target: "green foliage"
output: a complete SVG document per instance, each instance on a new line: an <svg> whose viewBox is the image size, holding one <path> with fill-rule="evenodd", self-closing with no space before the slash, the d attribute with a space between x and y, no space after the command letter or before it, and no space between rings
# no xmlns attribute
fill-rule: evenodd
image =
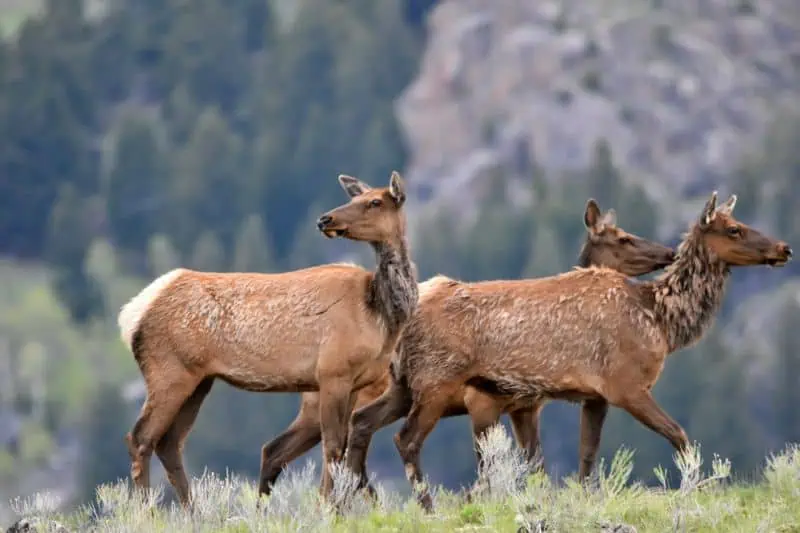
<svg viewBox="0 0 800 533"><path fill-rule="evenodd" d="M81 430L81 444L83 448L80 487L80 501L92 499L97 486L124 478L130 473L127 467L128 456L123 437L130 429L125 419L119 415L131 411L121 397L117 387L105 383L100 385L88 407Z"/></svg>
<svg viewBox="0 0 800 533"><path fill-rule="evenodd" d="M149 236L160 229L159 225L163 219L166 208L165 174L167 170L163 136L159 130L161 124L146 115L129 113L121 120L116 137L113 165L109 173L107 189L107 216L110 232L120 248L144 252Z"/></svg>
<svg viewBox="0 0 800 533"><path fill-rule="evenodd" d="M234 247L233 270L242 272L269 271L274 261L270 255L271 247L264 231L262 219L259 215L254 214L246 218L242 225Z"/></svg>
<svg viewBox="0 0 800 533"><path fill-rule="evenodd" d="M560 488L532 475L527 487L517 489L500 499L478 497L465 504L462 495L439 491L433 514L424 513L415 502L379 487L379 500L347 506L340 515L320 500L316 484L306 469L276 487L271 497L257 507L257 487L236 476L222 478L212 474L194 480L192 490L194 497L193 513L188 513L177 507L158 506L156 493L148 497L129 491L125 483L106 484L97 489L97 500L101 511L93 525L101 530L150 531L157 532L193 530L217 532L274 531L350 532L395 531L403 532L496 531L567 531L581 533L604 531L639 531L644 533L670 531L732 532L767 531L796 531L800 526L796 505L800 455L796 447L790 447L769 459L762 479L751 485L723 483L730 473L724 460L717 460L710 475L697 474L699 463L692 454L675 462L681 469L680 489L647 491L638 485L625 484L631 465L631 457L623 452L614 457L610 471L600 479L602 490L587 490L573 481ZM68 527L80 530L86 527L88 513L84 510L68 515L55 514L44 494L16 502L18 513L30 519L56 520Z"/></svg>

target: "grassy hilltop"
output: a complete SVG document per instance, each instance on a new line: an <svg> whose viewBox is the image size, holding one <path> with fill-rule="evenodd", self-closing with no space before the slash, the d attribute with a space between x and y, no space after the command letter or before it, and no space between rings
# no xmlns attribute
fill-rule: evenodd
<svg viewBox="0 0 800 533"><path fill-rule="evenodd" d="M434 489L436 513L427 516L412 499L385 490L377 484L379 499L373 504L360 497L352 498L354 479L342 472L335 474L334 501L344 502L340 517L318 499L316 476L311 461L301 471L291 471L279 481L272 496L258 510L256 485L235 477L221 478L211 474L194 481L195 510L189 515L173 505L157 504L164 490L154 490L148 498L131 497L125 482L98 487L97 504L66 516L50 511L46 494L15 503L16 512L37 523L38 531L79 531L118 532L234 532L317 531L352 532L395 531L602 532L628 533L633 532L800 532L800 447L794 445L767 459L762 479L752 483L734 482L728 460L718 459L704 469L697 449L676 461L682 477L673 488L658 472L664 486L651 490L629 480L634 453L620 449L609 467L603 468L589 491L571 480L556 488L545 476L525 474L525 465L503 429L491 432L482 444L486 460L482 470L482 483L469 504L462 495Z"/></svg>

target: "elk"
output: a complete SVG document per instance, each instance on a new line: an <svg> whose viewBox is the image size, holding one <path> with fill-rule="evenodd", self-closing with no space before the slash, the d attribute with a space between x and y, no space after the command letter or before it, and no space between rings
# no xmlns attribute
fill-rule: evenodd
<svg viewBox="0 0 800 533"><path fill-rule="evenodd" d="M394 440L412 486L418 487L423 478L418 461L423 442L438 421L462 397L470 414L474 411L464 393L472 388L501 402L495 409L525 406L534 411L547 399L582 401L580 440L580 475L584 480L594 464L608 405L624 409L644 425L668 440L681 453L689 444L684 430L658 406L650 393L669 354L695 344L709 328L720 305L731 267L755 265L784 266L793 254L788 244L770 238L732 218L736 195L717 208L715 191L677 249L676 260L655 280L640 282L608 268L582 268L547 278L463 283L443 277L434 278L420 294L417 312L407 324L391 364L392 381L389 389L375 402L353 414L347 453L347 465L363 478L364 437L405 411L409 414ZM428 491L418 491L420 505L429 510L433 507Z"/></svg>
<svg viewBox="0 0 800 533"><path fill-rule="evenodd" d="M154 449L183 507L191 506L191 495L182 460L182 447L203 401L217 378L243 390L263 392L292 392L317 391L324 458L322 493L326 497L333 488L328 466L343 459L349 417L356 392L382 378L402 328L415 309L418 298L416 270L409 258L404 207L406 197L403 179L393 171L388 188L372 188L353 177L341 175L338 180L350 198L349 202L318 217L317 228L328 238L340 237L372 244L378 260L374 273L355 265L329 264L281 273L208 273L179 268L159 277L121 308L118 321L122 337L133 353L147 387L146 401L126 440L131 460L131 475L135 488L149 488L149 461Z"/></svg>
<svg viewBox="0 0 800 533"><path fill-rule="evenodd" d="M662 268L673 261L673 249L648 241L625 231L617 226L615 209L610 209L604 214L594 199L588 199L584 214L584 222L587 234L579 259L579 266L607 266L631 276L643 275ZM260 494L270 494L272 486L287 464L312 448L321 441L318 404L320 398L316 392L302 393L300 411L287 430L262 447L262 453L259 490ZM481 403L486 403L486 407L472 414L476 433L480 434L492 423L499 419L501 408L500 402L472 387L468 387L464 397L455 398L453 403L448 407L447 416L466 414L465 397L474 409ZM539 409L525 406L510 413L517 440L529 455L538 454L538 429ZM376 400L389 386L390 378L387 365L385 377L359 392L355 404L357 410ZM360 439L356 449L363 452L357 461L363 464L371 435L378 429L365 431L362 426L359 431ZM406 410L383 424L391 423L405 415ZM433 280L420 284L421 290L437 281ZM370 489L364 478L361 483ZM368 413L360 416L371 419Z"/></svg>

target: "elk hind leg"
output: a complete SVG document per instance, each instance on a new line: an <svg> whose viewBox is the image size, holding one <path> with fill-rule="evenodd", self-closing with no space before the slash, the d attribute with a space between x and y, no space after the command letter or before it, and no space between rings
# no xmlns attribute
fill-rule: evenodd
<svg viewBox="0 0 800 533"><path fill-rule="evenodd" d="M132 429L126 436L127 445L131 459L131 475L135 489L145 490L150 487L150 459L157 444L169 429L185 402L195 390L200 380L190 374L182 367L159 368L159 374L156 378L147 380L147 396L139 416Z"/></svg>
<svg viewBox="0 0 800 533"><path fill-rule="evenodd" d="M545 471L544 459L540 437L539 423L541 411L544 405L543 401L538 401L531 406L515 410L509 413L513 431L519 447L523 450L526 459L531 466L533 471Z"/></svg>
<svg viewBox="0 0 800 533"><path fill-rule="evenodd" d="M156 453L166 472L169 481L177 493L180 503L187 509L191 504L191 494L188 480L183 462L182 453L183 445L195 422L201 406L204 400L210 391L213 384L214 378L209 377L204 379L184 403L171 426L160 440L156 446Z"/></svg>
<svg viewBox="0 0 800 533"><path fill-rule="evenodd" d="M287 464L308 451L321 442L322 438L322 432L320 426L319 394L315 392L307 392L302 394L300 411L295 419L287 429L271 441L262 447L261 462L259 478L259 495L269 496L275 483Z"/></svg>
<svg viewBox="0 0 800 533"><path fill-rule="evenodd" d="M468 387L464 396L464 402L471 420L473 435L473 443L474 451L479 472L483 472L485 466L483 454L479 441L484 438L489 429L493 426L499 423L501 415L503 411L502 407L494 397L472 387ZM468 500L472 500L472 494L479 489L482 481L486 483L488 488L489 479L483 480L479 479L474 487L468 494Z"/></svg>
<svg viewBox="0 0 800 533"><path fill-rule="evenodd" d="M602 429L608 410L608 402L604 399L592 399L583 401L581 410L580 429L580 452L579 479L584 482L591 473L595 463L601 438Z"/></svg>

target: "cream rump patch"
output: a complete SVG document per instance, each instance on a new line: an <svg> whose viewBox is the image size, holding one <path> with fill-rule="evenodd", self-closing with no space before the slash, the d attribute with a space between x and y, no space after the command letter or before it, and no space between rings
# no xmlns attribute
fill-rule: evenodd
<svg viewBox="0 0 800 533"><path fill-rule="evenodd" d="M164 289L169 286L172 282L185 272L185 269L177 268L166 273L157 278L143 289L127 303L123 305L118 316L118 322L121 337L130 350L131 349L133 336L137 330L142 318Z"/></svg>

